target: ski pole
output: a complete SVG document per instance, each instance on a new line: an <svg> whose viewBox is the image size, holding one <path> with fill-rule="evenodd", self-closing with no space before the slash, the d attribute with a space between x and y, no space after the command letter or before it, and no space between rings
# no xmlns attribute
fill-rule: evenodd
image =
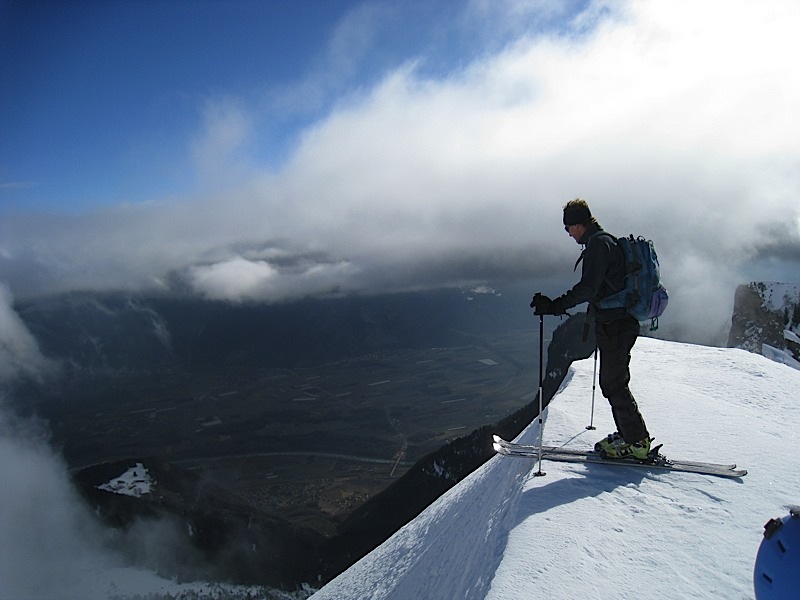
<svg viewBox="0 0 800 600"><path fill-rule="evenodd" d="M542 470L543 442L543 381L543 351L544 345L543 320L543 315L539 315L540 319L539 352L539 379L538 400L539 418L538 416L539 430L538 469L534 476L543 476L546 474Z"/></svg>
<svg viewBox="0 0 800 600"><path fill-rule="evenodd" d="M591 407L590 424L586 426L586 430L594 430L597 428L593 426L593 418L595 403L596 380L597 368L598 354L598 350L597 345L594 351L594 368L593 373L592 392Z"/></svg>

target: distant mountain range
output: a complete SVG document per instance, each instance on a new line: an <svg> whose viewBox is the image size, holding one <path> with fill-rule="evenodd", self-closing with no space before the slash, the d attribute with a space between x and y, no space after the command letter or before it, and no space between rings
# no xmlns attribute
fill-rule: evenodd
<svg viewBox="0 0 800 600"><path fill-rule="evenodd" d="M311 300L275 305L240 304L124 294L78 294L21 302L15 307L45 355L60 363L62 381L85 381L134 371L145 376L178 367L189 372L246 365L287 368L312 365L390 349L441 347L473 344L480 335L537 327L526 305L531 295L526 285L497 292L489 288L439 291L370 297ZM219 570L213 574L223 580L286 586L307 582L316 573L326 582L359 559L492 456L491 433L498 433L511 439L537 416L538 403L535 397L528 405L497 423L490 423L422 458L403 477L358 508L341 523L337 534L330 539L246 507L235 497L160 459L143 457L92 467L75 476L85 498L109 524L124 529L141 518L170 519L182 533L179 547L187 547L186 560L171 562L169 576L189 577L212 564ZM785 330L797 332L800 327L800 284L751 283L738 288L728 345L761 353L762 343L786 349ZM554 394L573 360L590 356L594 346L593 338L581 343L582 314L562 322L549 343L544 393L545 405ZM155 477L157 491L137 498L98 488L140 461ZM242 548L258 548L249 555Z"/></svg>
<svg viewBox="0 0 800 600"><path fill-rule="evenodd" d="M381 296L302 300L288 304L236 304L184 298L146 297L127 294L74 294L19 302L15 308L44 354L62 367L58 379L44 382L40 407L50 405L55 414L77 404L95 384L112 393L115 381L159 380L160 373L179 370L190 380L197 374L253 366L268 368L298 368L399 349L468 346L482 343L480 336L539 327L528 306L530 291L524 285L499 292L486 286L474 289L453 289ZM535 401L499 425L486 427L425 457L403 477L350 515L332 539L246 506L238 497L159 457L137 456L87 467L75 474L75 482L92 509L114 528L126 530L148 520L171 523L176 557L159 567L164 575L183 578L197 577L199 572L221 580L291 587L319 575L328 580L377 545L491 455L490 433L497 431L512 437L534 417ZM135 497L102 486L138 464L156 480L151 492ZM573 354L559 349L562 377ZM551 395L558 383L550 377L546 397ZM24 392L31 392L38 386L28 381ZM532 366L539 348L530 348ZM76 396L66 399L64 389Z"/></svg>
<svg viewBox="0 0 800 600"><path fill-rule="evenodd" d="M335 536L325 539L315 533L247 507L233 495L184 470L154 458L138 458L99 465L81 470L75 478L79 488L96 513L112 526L127 529L143 519L161 519L173 523L176 535L170 540L179 554L161 575L190 579L205 571L225 581L286 587L312 581L323 584L350 566L419 514L423 509L493 456L490 437L494 432L512 439L538 415L538 398L534 397L528 405L498 423L488 424L424 457L392 485L357 509L341 523ZM573 360L590 356L595 340L581 341L584 315L580 314L565 321L555 332L548 348L547 375L544 384L544 404L553 396ZM141 477L155 481L145 494L126 493L120 483L109 485L110 481L137 467L142 472Z"/></svg>
<svg viewBox="0 0 800 600"><path fill-rule="evenodd" d="M316 364L387 349L458 345L471 335L533 326L528 305L530 293L524 285L499 292L484 286L473 289L454 289L378 296L312 299L279 304L234 303L187 298L146 296L118 293L78 293L18 302L15 309L37 340L43 354L60 362L69 371L86 375L138 370L152 370L179 364L192 367L232 364L256 364L267 367L287 367Z"/></svg>

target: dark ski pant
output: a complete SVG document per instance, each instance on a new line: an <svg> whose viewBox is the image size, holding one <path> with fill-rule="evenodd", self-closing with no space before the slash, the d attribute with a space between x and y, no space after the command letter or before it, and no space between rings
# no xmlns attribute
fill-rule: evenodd
<svg viewBox="0 0 800 600"><path fill-rule="evenodd" d="M595 328L600 360L599 379L602 392L610 404L617 430L628 443L633 443L650 436L634 397L629 389L630 375L630 352L635 343L639 333L639 322L631 316L626 317L608 322L596 322Z"/></svg>

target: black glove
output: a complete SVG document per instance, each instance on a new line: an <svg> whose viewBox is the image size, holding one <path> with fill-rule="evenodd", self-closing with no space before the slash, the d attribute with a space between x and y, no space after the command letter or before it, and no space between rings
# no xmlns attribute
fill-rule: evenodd
<svg viewBox="0 0 800 600"><path fill-rule="evenodd" d="M530 307L534 309L534 315L562 315L566 313L561 299L552 300L548 297L540 293L536 293L533 297Z"/></svg>

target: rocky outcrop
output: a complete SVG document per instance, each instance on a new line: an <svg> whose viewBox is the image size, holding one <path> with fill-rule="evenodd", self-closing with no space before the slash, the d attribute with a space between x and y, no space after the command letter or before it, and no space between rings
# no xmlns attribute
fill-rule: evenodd
<svg viewBox="0 0 800 600"><path fill-rule="evenodd" d="M787 337L783 332L788 331L797 334L800 329L800 283L753 282L736 287L734 307L727 347L738 347L761 355L763 344L783 350L787 350Z"/></svg>

